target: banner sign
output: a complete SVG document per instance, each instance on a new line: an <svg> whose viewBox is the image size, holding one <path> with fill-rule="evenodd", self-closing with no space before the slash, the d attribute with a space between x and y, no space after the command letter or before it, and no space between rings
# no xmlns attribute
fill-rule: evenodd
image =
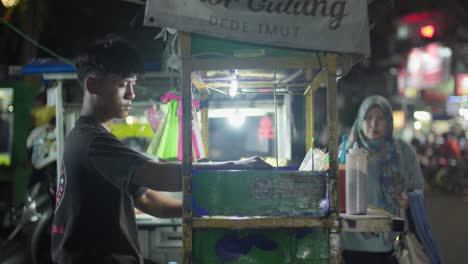
<svg viewBox="0 0 468 264"><path fill-rule="evenodd" d="M367 0L147 0L144 24L148 26L153 26L173 28L183 31L204 34L216 37L246 42L303 49L360 54L366 56L370 55L369 29L367 11Z"/></svg>

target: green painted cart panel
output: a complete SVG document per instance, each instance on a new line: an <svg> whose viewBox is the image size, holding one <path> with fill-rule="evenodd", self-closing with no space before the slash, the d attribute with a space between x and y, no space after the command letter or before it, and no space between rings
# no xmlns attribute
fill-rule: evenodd
<svg viewBox="0 0 468 264"><path fill-rule="evenodd" d="M270 264L303 264L307 263L322 264L329 263L329 248L328 230L321 228L314 228L310 229L241 229L237 230L217 229L199 229L194 232L194 263L206 263L215 264L219 263L234 264L269 263Z"/></svg>
<svg viewBox="0 0 468 264"><path fill-rule="evenodd" d="M197 55L205 54L210 55L219 55L239 57L239 58L246 57L275 57L298 56L316 56L316 52L309 50L287 48L283 48L272 46L256 44L223 39L200 34L193 33L191 34L192 54Z"/></svg>
<svg viewBox="0 0 468 264"><path fill-rule="evenodd" d="M259 171L251 170L249 171L194 171L192 180L193 212L194 216L313 216L323 216L328 208L328 201L326 193L326 174L321 172L301 171L286 171L282 170L272 171Z"/></svg>

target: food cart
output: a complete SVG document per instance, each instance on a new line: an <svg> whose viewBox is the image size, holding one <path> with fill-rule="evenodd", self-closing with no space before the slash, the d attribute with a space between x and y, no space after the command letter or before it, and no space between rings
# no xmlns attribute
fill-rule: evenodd
<svg viewBox="0 0 468 264"><path fill-rule="evenodd" d="M179 52L173 52L170 60L176 60L181 79L183 151L183 231L184 263L340 263L339 232L373 232L398 231L403 229L402 220L376 210L369 210L369 214L356 216L338 213L338 131L337 78L346 73L355 62L355 58L369 55L366 1L347 2L333 1L321 5L321 14L317 3L298 11L299 1L283 5L278 1L263 1L261 5L255 1L202 1L198 2L176 1L147 1L145 25L176 28L181 31L171 44L178 43ZM329 171L306 170L302 171L277 169L265 171L256 170L242 171L192 171L193 152L192 141L192 99L194 91L205 95L213 91L229 92L234 78L230 76L231 82L215 80L218 75L232 75L233 70L241 91L252 89L260 93L271 93L275 107L280 88L287 93L302 93L306 99L306 149L313 147L313 94L320 87L327 88L327 112ZM266 83L243 81L242 74L248 75L258 71L275 76ZM312 32L300 33L305 21L295 17L287 20L294 10L303 15L307 14L312 26L306 28ZM203 144L208 146L207 109L203 109L201 117ZM276 160L278 160L278 140L276 140ZM277 75L287 76L280 80Z"/></svg>
<svg viewBox="0 0 468 264"><path fill-rule="evenodd" d="M285 6L274 6L275 1L264 1L260 1L147 1L145 25L174 27L182 31L170 43L170 48L174 50L168 60L178 67L182 100L183 194L184 207L182 221L183 263L340 263L339 232L374 232L397 231L403 228L401 219L371 209L367 215L354 216L338 213L338 179L337 175L338 127L337 78L347 73L358 58L369 55L366 1L332 1L313 7L308 11L311 27L303 28L304 20L290 21L282 19L290 13ZM283 94L301 94L305 99L306 111L297 114L304 114L306 151L313 147L314 93L320 88L326 88L329 165L329 170L317 171L312 169L300 171L278 168L278 157L283 154L280 147L288 143L275 137L274 146L277 169L265 171L192 171L192 98L195 91L202 98L214 91L228 93L234 71L241 93L269 94L275 119L275 135L281 134L278 104ZM157 222L150 218L139 221L141 226L147 226L148 231L143 239L155 242L142 245L143 253L168 247L174 249L177 243L180 221ZM75 116L70 109L77 106L63 104L62 80L77 77L73 74L60 74L46 73L43 78L57 81L53 94L56 98L57 146L60 160L65 134L72 126ZM209 113L212 107L203 107L201 113L202 143L209 151ZM237 12L240 4L257 3L252 9L277 10L272 19L262 16L260 10L244 17L246 11ZM160 236L167 242L163 245L151 238L155 223L161 225Z"/></svg>

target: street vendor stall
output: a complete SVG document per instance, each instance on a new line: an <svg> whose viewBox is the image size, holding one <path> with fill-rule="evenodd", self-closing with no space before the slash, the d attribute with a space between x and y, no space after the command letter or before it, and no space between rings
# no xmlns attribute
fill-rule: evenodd
<svg viewBox="0 0 468 264"><path fill-rule="evenodd" d="M183 195L184 206L182 222L175 220L162 221L143 215L137 215L143 254L147 258L161 262L173 261L180 247L180 224L182 224L183 263L338 263L340 257L339 232L380 232L402 230L402 220L375 210L369 210L367 215L340 215L338 209L338 138L337 79L346 74L358 59L369 55L369 46L366 1L287 1L180 1L168 1L147 1L145 25L175 28L162 30L161 35L169 35L167 65L176 76L180 74L179 85L159 87L171 91L163 100L173 115L172 126L178 133L155 133L148 151L163 159L178 159L183 161ZM216 134L209 127L215 121L208 117L226 113L225 105L235 106L229 115L238 118L243 111L254 111L259 118L258 136L272 144L263 146L265 156L273 156L274 170L224 171L192 171L192 163L204 158L215 159L215 148L209 143L234 141L232 137L210 140ZM327 119L329 159L320 166L314 162L318 156L305 157L301 170L296 169L301 161L292 161L291 149L293 132L288 127L288 121L296 115L304 116L306 152L314 148L313 140L314 92L322 87L327 89ZM43 79L57 81L53 94L56 99L57 144L59 165L65 135L74 122L76 106L63 101L62 86L65 79L77 77L73 74L59 74L47 73ZM305 111L291 111L286 102L291 95L305 97ZM134 104L136 109L140 98L145 109L162 94L143 94L138 90ZM201 135L197 135L194 110L200 108ZM179 144L168 154L160 143L168 143L169 139ZM157 72L154 77L170 78L173 74ZM251 141L236 141L232 145L253 145ZM253 153L260 155L258 148L244 155ZM252 102L247 95L258 96ZM225 100L230 97L244 100ZM214 95L227 97L221 100Z"/></svg>
<svg viewBox="0 0 468 264"><path fill-rule="evenodd" d="M340 263L339 232L380 232L403 229L402 220L371 209L367 215L340 215L338 209L338 137L337 79L348 71L358 57L369 56L369 46L366 1L287 1L186 1L147 1L145 25L175 28L182 31L174 36L170 42L169 65L181 73L183 173L183 229L184 263ZM302 170L284 170L278 167L279 145L276 139L276 169L265 171L192 171L193 156L192 103L193 93L200 93L202 98L212 92L228 93L232 98L237 93L248 93L271 94L272 106L276 109L279 94L301 93L306 97L307 149L313 148L312 136L313 94L320 87L327 88L327 124L328 132L329 170L322 171L307 167ZM203 145L208 147L207 118L210 109L206 108L201 115ZM279 123L277 114L275 110L275 125ZM255 74L264 77L248 79Z"/></svg>

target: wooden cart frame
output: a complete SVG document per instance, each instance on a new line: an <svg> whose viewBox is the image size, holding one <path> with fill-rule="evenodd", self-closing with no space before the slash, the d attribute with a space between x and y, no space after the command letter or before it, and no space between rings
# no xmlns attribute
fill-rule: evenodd
<svg viewBox="0 0 468 264"><path fill-rule="evenodd" d="M338 142L337 134L338 126L337 85L336 79L337 59L336 54L326 54L321 62L317 56L266 58L233 58L199 59L191 57L191 34L182 32L180 41L181 59L181 64L183 128L183 164L182 168L183 178L183 232L184 264L193 263L193 241L192 236L194 228L290 228L313 227L327 227L330 232L330 257L332 263L339 263L339 239L340 225L338 209L337 183L338 162L337 158ZM194 218L192 212L192 145L191 102L192 98L191 83L191 72L196 71L242 69L283 69L281 68L298 69L318 69L322 70L309 85L306 92L307 100L307 147L311 147L311 141L313 128L312 121L313 93L318 87L323 86L327 87L328 137L330 160L330 177L328 177L328 192L330 196L330 213L327 218L309 217L271 217L234 219L230 218ZM207 115L202 113L202 125L204 122ZM204 134L205 142L208 135Z"/></svg>

